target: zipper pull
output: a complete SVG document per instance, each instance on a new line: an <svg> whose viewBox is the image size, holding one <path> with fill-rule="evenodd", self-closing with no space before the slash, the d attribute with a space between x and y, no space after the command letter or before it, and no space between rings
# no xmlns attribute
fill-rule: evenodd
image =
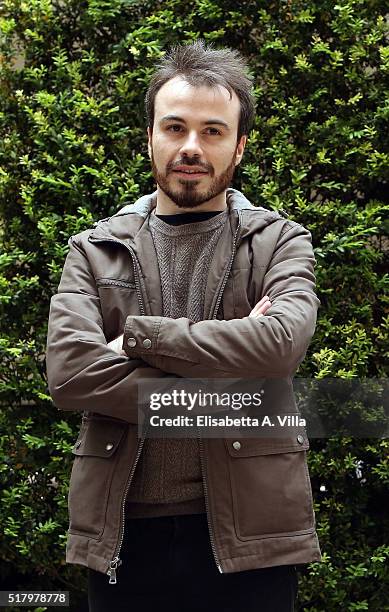
<svg viewBox="0 0 389 612"><path fill-rule="evenodd" d="M107 572L109 576L109 584L115 584L117 583L116 572L117 567L121 565L122 564L122 560L117 557L110 562L110 566Z"/></svg>

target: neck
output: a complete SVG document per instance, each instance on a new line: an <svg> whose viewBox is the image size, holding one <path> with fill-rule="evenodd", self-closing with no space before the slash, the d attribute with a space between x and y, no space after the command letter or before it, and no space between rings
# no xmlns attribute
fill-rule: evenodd
<svg viewBox="0 0 389 612"><path fill-rule="evenodd" d="M226 191L225 191L209 200L193 207L178 207L161 189L157 184L157 202L155 210L155 214L168 215L175 214L179 214L191 212L206 212L210 211L214 212L218 211L222 211L227 208Z"/></svg>

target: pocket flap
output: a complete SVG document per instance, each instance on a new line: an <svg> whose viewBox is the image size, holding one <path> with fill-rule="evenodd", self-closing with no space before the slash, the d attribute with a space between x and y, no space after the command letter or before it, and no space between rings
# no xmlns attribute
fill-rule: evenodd
<svg viewBox="0 0 389 612"><path fill-rule="evenodd" d="M254 438L240 437L224 439L228 452L233 457L245 457L275 454L280 454L290 452L297 452L309 449L309 441L305 429L292 432L294 433L290 436L286 437L268 438Z"/></svg>
<svg viewBox="0 0 389 612"><path fill-rule="evenodd" d="M118 447L124 433L128 426L126 422L103 418L87 417L83 422L78 438L72 449L72 453L76 455L88 456L109 457L115 452Z"/></svg>

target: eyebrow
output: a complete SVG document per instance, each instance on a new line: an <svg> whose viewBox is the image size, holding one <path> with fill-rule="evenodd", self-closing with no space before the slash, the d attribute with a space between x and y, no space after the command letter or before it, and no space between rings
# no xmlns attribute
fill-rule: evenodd
<svg viewBox="0 0 389 612"><path fill-rule="evenodd" d="M226 130L230 130L230 129L227 123L219 119L215 118L211 118L206 121L202 122L205 125L219 125L223 126ZM184 119L178 116L172 115L167 115L163 117L162 116L161 122L166 121L178 121L184 123L186 123Z"/></svg>

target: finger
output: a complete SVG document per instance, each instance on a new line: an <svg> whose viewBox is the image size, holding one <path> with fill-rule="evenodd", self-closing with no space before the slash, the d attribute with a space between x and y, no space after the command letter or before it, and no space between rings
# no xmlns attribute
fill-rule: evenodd
<svg viewBox="0 0 389 612"><path fill-rule="evenodd" d="M265 302L269 300L270 299L269 296L265 295L257 302L257 303L255 307L253 308L260 307Z"/></svg>
<svg viewBox="0 0 389 612"><path fill-rule="evenodd" d="M120 353L121 348L122 344L123 343L119 342L119 338L117 338L115 339L106 345L110 348L110 349L117 353Z"/></svg>
<svg viewBox="0 0 389 612"><path fill-rule="evenodd" d="M270 305L266 307L262 307L260 311L252 313L251 312L249 316L254 317L264 316L265 315L267 311L270 306Z"/></svg>
<svg viewBox="0 0 389 612"><path fill-rule="evenodd" d="M266 295L264 296L263 296L259 302L254 306L253 311L253 312L257 312L267 301L270 301L268 296Z"/></svg>
<svg viewBox="0 0 389 612"><path fill-rule="evenodd" d="M272 305L272 304L269 300L263 304L260 308L259 310L260 312L265 313Z"/></svg>
<svg viewBox="0 0 389 612"><path fill-rule="evenodd" d="M267 310L267 309L271 307L272 304L271 304L270 300L267 299L263 304L259 305L259 303L254 307L249 316L255 316L259 314L264 314Z"/></svg>

